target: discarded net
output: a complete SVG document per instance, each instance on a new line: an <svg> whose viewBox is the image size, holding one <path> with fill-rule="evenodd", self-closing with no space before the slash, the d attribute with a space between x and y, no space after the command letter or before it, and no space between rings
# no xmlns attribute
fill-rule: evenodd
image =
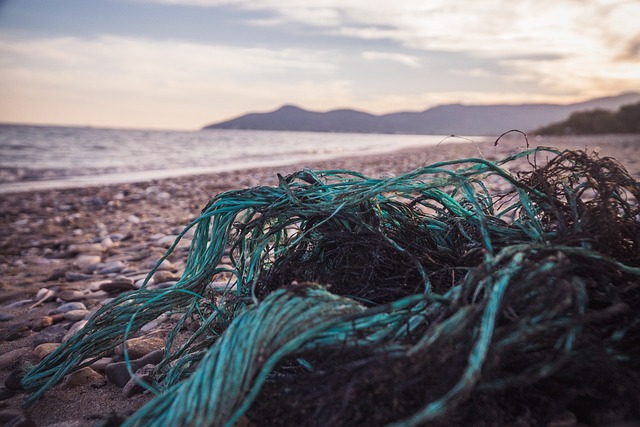
<svg viewBox="0 0 640 427"><path fill-rule="evenodd" d="M165 313L183 314L168 337L164 360L156 368L154 382L143 384L157 396L124 423L128 426L230 426L242 419L261 425L470 425L483 418L501 424L530 419L542 425L569 408L585 422L601 422L614 400L618 416L638 419L640 370L640 185L613 159L590 156L583 152L536 148L493 163L482 159L466 159L432 164L392 178L374 179L349 170L303 171L281 178L278 186L251 188L220 193L203 209L201 216L184 230L196 227L184 274L177 284L166 290L141 289L121 295L94 315L87 325L26 375L22 385L33 391L30 404L69 373L106 354L140 328ZM198 327L177 345L187 322L197 322ZM226 255L231 263L220 264Z"/></svg>

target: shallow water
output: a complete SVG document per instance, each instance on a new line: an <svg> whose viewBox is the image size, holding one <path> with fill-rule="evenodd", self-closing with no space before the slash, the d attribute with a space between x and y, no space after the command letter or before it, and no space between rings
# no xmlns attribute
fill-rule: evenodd
<svg viewBox="0 0 640 427"><path fill-rule="evenodd" d="M237 130L175 131L108 129L46 126L0 125L0 192L53 188L59 188L141 181L184 175L225 171L324 160L337 157L383 153L410 147L432 146L442 141L444 136L259 131ZM448 138L446 142L466 141Z"/></svg>

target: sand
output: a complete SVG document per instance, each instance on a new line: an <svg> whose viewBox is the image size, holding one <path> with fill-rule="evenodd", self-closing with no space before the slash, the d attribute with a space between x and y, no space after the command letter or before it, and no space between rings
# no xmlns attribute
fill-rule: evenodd
<svg viewBox="0 0 640 427"><path fill-rule="evenodd" d="M167 236L173 236L199 215L200 211L214 195L225 190L260 185L277 185L277 173L285 175L305 167L316 169L352 169L376 177L392 176L437 161L471 157L481 157L496 160L524 149L526 144L522 137L515 135L501 139L497 147L491 142L480 144L443 141L438 147L398 151L391 154L344 158L312 164L300 164L284 167L249 170L98 187L0 194L0 313L15 318L0 322L0 356L23 347L25 356L0 369L0 381L4 382L13 370L26 360L35 363L38 359L33 355L34 341L39 332L33 330L33 322L61 304L54 301L29 309L38 290L43 288L59 290L83 290L92 283L114 275L95 275L79 280L69 273L78 272L77 251L69 250L82 244L103 245L99 255L102 262L122 262L129 271L149 272L149 263L161 256L166 248L166 243L157 243ZM48 426L63 422L67 425L92 425L98 420L110 417L121 420L148 400L149 394L125 398L120 388L106 381L66 389L54 388L34 406L26 410L20 409L27 393L21 392L0 401L0 411L11 409L21 411L38 426ZM558 137L530 140L530 146L553 146L561 149L584 149L615 158L623 164L635 179L640 179L640 135L589 137ZM170 258L178 275L185 262L186 250L179 250ZM97 307L106 296L88 298L88 309ZM536 158L537 164L544 164L545 158ZM21 305L15 303L27 299L32 301Z"/></svg>

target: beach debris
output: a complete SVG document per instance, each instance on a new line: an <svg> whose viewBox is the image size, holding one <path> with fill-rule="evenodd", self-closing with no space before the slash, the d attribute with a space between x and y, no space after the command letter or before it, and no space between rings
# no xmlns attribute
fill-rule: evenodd
<svg viewBox="0 0 640 427"><path fill-rule="evenodd" d="M32 404L61 378L110 353L160 316L170 313L168 334L155 335L158 346L153 346L161 360L138 365L122 351L125 361L105 367L108 379L124 388L138 369L150 365L135 384L157 395L123 423L127 426L231 425L247 420L267 425L467 425L490 414L492 423L543 425L573 416L580 422L597 424L612 399L621 419L639 419L637 386L640 380L640 185L617 161L585 153L538 147L498 161L463 159L435 163L395 177L372 178L347 170L301 171L279 179L279 185L233 190L215 196L176 239L192 232L187 261L178 281L166 289L145 286L120 294L101 307L80 329L65 336L65 342L25 375L22 382ZM168 238L169 250L160 263L179 246Z"/></svg>

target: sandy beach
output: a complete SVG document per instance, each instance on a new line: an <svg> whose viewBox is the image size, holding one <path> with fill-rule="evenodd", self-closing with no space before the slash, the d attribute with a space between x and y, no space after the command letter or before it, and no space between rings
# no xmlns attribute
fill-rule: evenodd
<svg viewBox="0 0 640 427"><path fill-rule="evenodd" d="M123 360L117 353L101 365L96 365L85 377L56 386L32 407L23 410L22 404L28 395L16 385L16 375L27 363L35 364L56 346L42 346L59 342L73 325L90 315L107 299L126 289L109 287L119 279L134 286L146 275L171 244L179 232L198 216L201 210L213 196L225 190L263 185L277 185L277 174L285 175L305 167L316 169L351 169L373 177L393 176L438 161L474 157L497 160L526 148L525 139L514 134L500 140L496 147L492 142L480 144L443 141L440 145L427 149L398 151L391 154L344 158L313 164L299 164L275 168L243 170L209 175L192 176L108 186L0 194L0 385L0 425L22 417L26 426L85 426L108 420L115 426L152 397L148 393L127 393L105 375L105 365ZM551 146L561 149L582 149L617 159L635 179L640 179L640 134L590 137L559 137L529 140L530 146ZM189 247L182 245L171 255L155 284L171 283L181 276ZM65 312L58 311L61 305L74 302L83 304ZM163 329L159 326L151 335L162 338ZM538 158L537 163L542 164L546 159Z"/></svg>

